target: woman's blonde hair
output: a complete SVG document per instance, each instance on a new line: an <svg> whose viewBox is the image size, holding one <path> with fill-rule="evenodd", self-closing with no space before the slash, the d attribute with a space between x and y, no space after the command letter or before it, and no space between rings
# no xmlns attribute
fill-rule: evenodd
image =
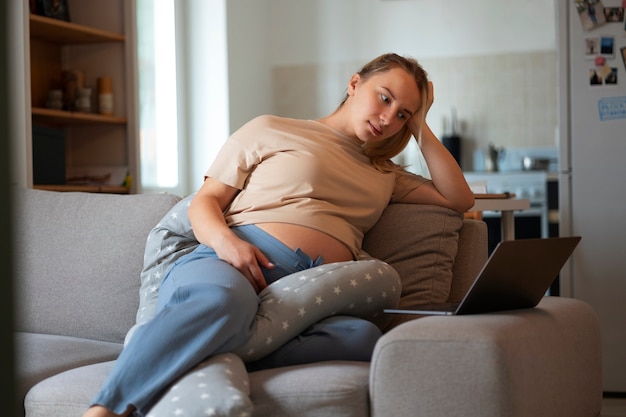
<svg viewBox="0 0 626 417"><path fill-rule="evenodd" d="M380 56L365 64L358 73L362 80L366 80L374 75L396 68L404 69L407 73L413 76L419 91L422 98L422 103L417 113L412 117L419 117L423 124L425 119L425 110L427 106L428 92L428 77L426 72L418 62L412 58L403 57L393 53L388 53ZM363 145L364 152L378 169L386 171L392 169L392 165L389 164L389 160L400 153L407 145L410 139L411 134L406 123L400 131L391 137L383 141L377 142L368 142ZM339 106L340 107L346 102L349 96L347 94ZM417 137L417 141L421 144L421 137Z"/></svg>

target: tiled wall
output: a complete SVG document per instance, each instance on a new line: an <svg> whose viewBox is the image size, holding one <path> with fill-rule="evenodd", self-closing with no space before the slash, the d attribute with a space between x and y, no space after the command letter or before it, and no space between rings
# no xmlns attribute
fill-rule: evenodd
<svg viewBox="0 0 626 417"><path fill-rule="evenodd" d="M435 85L435 102L429 113L428 120L435 133L443 136L443 118L450 119L452 108L456 108L462 140L462 165L465 170L472 170L473 151L486 149L489 143L505 147L554 147L557 122L557 108L556 51L540 51L540 52L446 58L430 58L420 60ZM296 67L280 67L274 69L275 113L283 116L303 118L317 118L332 112L341 99L350 75L360 67L363 63L344 63L329 65L303 65ZM416 148L409 148L404 156L404 163L414 163Z"/></svg>

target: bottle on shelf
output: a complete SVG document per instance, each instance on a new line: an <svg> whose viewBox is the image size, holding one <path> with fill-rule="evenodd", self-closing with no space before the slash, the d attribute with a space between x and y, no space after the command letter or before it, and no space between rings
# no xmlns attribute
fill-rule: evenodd
<svg viewBox="0 0 626 417"><path fill-rule="evenodd" d="M75 105L75 110L79 112L86 113L91 113L91 88L82 88L77 90L77 97Z"/></svg>
<svg viewBox="0 0 626 417"><path fill-rule="evenodd" d="M104 77L99 77L97 81L98 85L98 109L100 114L110 115L113 114L113 96L112 81L111 77L107 76L102 76Z"/></svg>

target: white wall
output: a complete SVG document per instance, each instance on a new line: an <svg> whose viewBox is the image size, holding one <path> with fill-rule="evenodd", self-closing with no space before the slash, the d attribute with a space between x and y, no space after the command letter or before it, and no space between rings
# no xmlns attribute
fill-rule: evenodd
<svg viewBox="0 0 626 417"><path fill-rule="evenodd" d="M271 42L270 35L273 22L271 0L227 0L228 63L230 112L230 126L233 131L255 116L265 113L273 113L274 96L271 81L271 69L274 65L271 59L272 53L277 48Z"/></svg>
<svg viewBox="0 0 626 417"><path fill-rule="evenodd" d="M373 0L267 0L263 3L271 3L272 12L270 28L272 35L272 64L279 66L286 65L367 60L383 52L393 52L412 55L418 58L494 54L555 49L554 12L554 0L527 0L523 1L505 0L409 0L395 1Z"/></svg>
<svg viewBox="0 0 626 417"><path fill-rule="evenodd" d="M556 50L554 0L471 0L395 0L228 0L229 68L231 131L259 113L272 113L292 117L318 118L333 110L340 100L349 76L363 64L380 53L391 52L412 56L436 69L470 61L480 72L495 57L497 66L474 78L463 76L463 69L449 71L455 79L442 77L443 72L430 72L431 77L436 85L436 101L429 115L429 122L437 134L442 135L441 119L450 112L452 106L458 107L459 93L466 99L487 90L503 90L499 85L490 84L489 73L497 72L502 83L513 83L520 74L523 78L513 94L498 99L510 98L511 103L493 103L493 91L481 109L458 109L459 117L469 129L464 160L471 162L471 151L485 147L489 141L505 141L500 145L553 146L556 108L549 114L550 120L540 120L541 126L537 125L536 111L532 114L534 104L517 95L530 87L543 90L547 96L539 99L548 109L553 106L551 96L556 100L555 63L550 61ZM502 115L492 113L493 107L504 112L508 104L519 113L502 113L516 125L502 127ZM499 122L500 126L493 128L490 120ZM545 69L535 67L546 62ZM510 69L510 73L502 74L503 69ZM471 91L476 84L478 92Z"/></svg>

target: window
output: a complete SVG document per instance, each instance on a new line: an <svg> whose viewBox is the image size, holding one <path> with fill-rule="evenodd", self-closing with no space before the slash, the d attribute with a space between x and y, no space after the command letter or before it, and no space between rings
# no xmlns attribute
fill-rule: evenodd
<svg viewBox="0 0 626 417"><path fill-rule="evenodd" d="M139 188L142 192L165 191L184 196L196 191L202 183L204 174L229 134L228 60L226 34L226 0L136 0L139 102L140 157L141 172Z"/></svg>
<svg viewBox="0 0 626 417"><path fill-rule="evenodd" d="M139 106L140 157L141 165L141 189L148 190L179 189L182 184L179 166L179 139L177 106L176 41L175 14L175 0L137 0L137 43L138 65Z"/></svg>

